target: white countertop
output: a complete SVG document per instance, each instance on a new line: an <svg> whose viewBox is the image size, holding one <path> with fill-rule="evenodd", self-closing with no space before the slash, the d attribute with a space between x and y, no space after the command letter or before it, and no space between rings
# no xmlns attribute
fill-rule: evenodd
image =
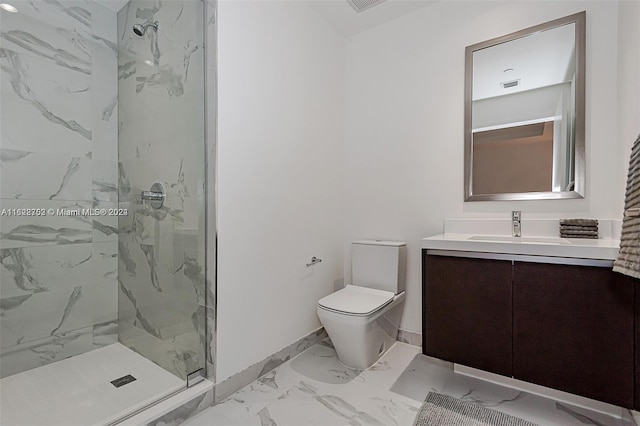
<svg viewBox="0 0 640 426"><path fill-rule="evenodd" d="M472 234L446 233L422 239L422 249L465 251L476 252L510 254L589 259L616 260L619 249L619 239L574 239L570 238L525 236L521 239L513 238L507 235L492 235Z"/></svg>

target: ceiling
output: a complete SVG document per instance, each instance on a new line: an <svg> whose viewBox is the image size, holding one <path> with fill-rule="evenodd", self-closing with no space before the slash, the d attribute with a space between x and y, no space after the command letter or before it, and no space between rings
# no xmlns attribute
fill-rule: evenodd
<svg viewBox="0 0 640 426"><path fill-rule="evenodd" d="M341 34L347 38L374 27L393 20L399 17L435 3L435 0L387 0L379 4L359 13L354 10L345 0L311 0L309 1L318 12L322 16Z"/></svg>
<svg viewBox="0 0 640 426"><path fill-rule="evenodd" d="M345 0L303 0L311 4L317 11L322 16L344 37L349 37L379 25L385 23L434 3L437 0L386 0L379 4L359 13L354 10ZM129 0L96 0L101 4L115 11L119 11ZM219 0L222 1L243 1L241 0ZM271 1L269 0L259 0L262 1Z"/></svg>
<svg viewBox="0 0 640 426"><path fill-rule="evenodd" d="M548 86L565 82L571 80L575 69L574 59L575 43L575 24L570 24L537 33L511 41L473 52L473 100L489 98ZM520 84L516 87L505 89L501 87L500 82L520 80Z"/></svg>

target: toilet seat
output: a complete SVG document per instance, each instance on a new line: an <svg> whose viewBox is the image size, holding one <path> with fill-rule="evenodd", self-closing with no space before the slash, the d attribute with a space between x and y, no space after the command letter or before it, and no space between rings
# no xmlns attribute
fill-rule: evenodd
<svg viewBox="0 0 640 426"><path fill-rule="evenodd" d="M356 316L367 316L379 310L393 301L395 294L392 292L350 285L319 300L318 305L322 309L345 315Z"/></svg>

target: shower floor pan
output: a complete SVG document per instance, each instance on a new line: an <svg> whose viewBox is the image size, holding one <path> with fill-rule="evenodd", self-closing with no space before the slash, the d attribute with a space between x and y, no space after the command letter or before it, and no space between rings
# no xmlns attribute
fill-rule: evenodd
<svg viewBox="0 0 640 426"><path fill-rule="evenodd" d="M111 424L167 396L186 388L185 382L157 365L119 343L115 344L4 378L0 380L0 425L106 425ZM129 382L125 379L115 384L127 383L117 387L110 382L128 375L134 376L136 380Z"/></svg>

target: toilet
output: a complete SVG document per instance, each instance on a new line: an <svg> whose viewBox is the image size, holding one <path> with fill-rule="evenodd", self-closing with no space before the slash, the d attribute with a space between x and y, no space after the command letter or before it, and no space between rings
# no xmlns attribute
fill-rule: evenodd
<svg viewBox="0 0 640 426"><path fill-rule="evenodd" d="M319 300L317 308L317 313L333 344L340 362L349 367L360 369L366 369L375 363L393 344L396 340L405 295L406 267L406 243L393 241L364 240L352 242L352 284Z"/></svg>

